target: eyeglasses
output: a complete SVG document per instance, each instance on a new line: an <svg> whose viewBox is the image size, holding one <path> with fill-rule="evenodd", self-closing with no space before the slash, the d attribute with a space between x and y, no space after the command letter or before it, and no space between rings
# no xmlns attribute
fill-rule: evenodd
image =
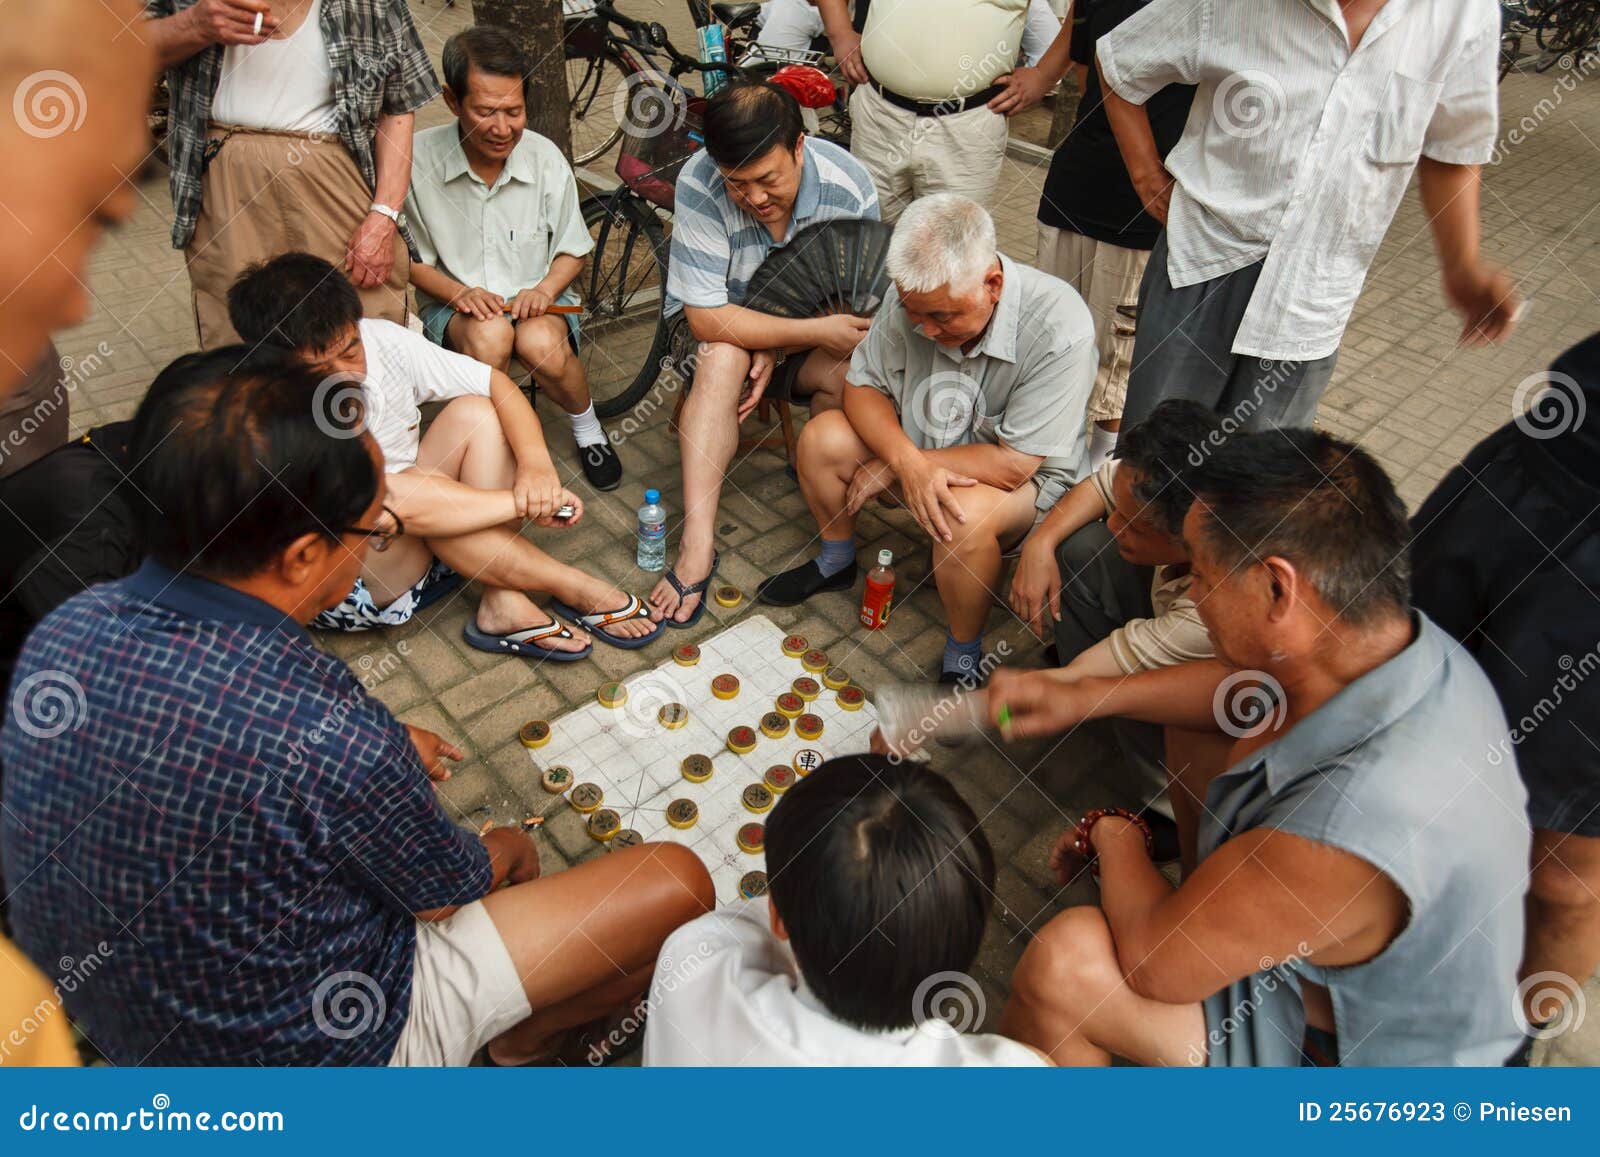
<svg viewBox="0 0 1600 1157"><path fill-rule="evenodd" d="M393 528L376 528L346 527L342 529L341 534L362 536L370 540L371 549L380 553L386 551L394 539L404 535L405 531L403 521L393 510L385 505L381 509L393 522Z"/></svg>

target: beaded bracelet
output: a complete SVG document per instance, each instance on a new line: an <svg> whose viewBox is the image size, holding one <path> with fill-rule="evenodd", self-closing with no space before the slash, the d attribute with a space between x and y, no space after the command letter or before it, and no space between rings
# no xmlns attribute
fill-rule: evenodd
<svg viewBox="0 0 1600 1157"><path fill-rule="evenodd" d="M1135 824L1143 833L1147 854L1153 855L1153 837L1150 827L1143 818L1123 807L1090 809L1074 828L1074 851L1087 861L1096 879L1099 875L1098 856L1090 840L1093 827L1100 820L1108 816L1117 816Z"/></svg>

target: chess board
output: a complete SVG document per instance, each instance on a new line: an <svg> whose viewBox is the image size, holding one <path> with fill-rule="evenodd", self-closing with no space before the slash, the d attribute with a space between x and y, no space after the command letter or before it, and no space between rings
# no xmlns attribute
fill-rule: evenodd
<svg viewBox="0 0 1600 1157"><path fill-rule="evenodd" d="M711 873L721 902L737 899L744 874L765 868L764 854L743 852L735 838L742 825L765 822L772 813L755 814L745 808L741 794L775 764L790 767L801 749L813 748L825 757L866 751L878 717L870 701L854 712L839 706L836 691L824 688L804 709L824 721L823 735L811 741L797 736L792 719L787 734L774 740L759 731L759 722L799 677L823 678L781 650L786 633L764 616L754 615L700 643L700 659L694 666L680 666L670 654L660 666L622 680L628 696L621 706L608 708L597 700L550 722L550 742L529 752L538 774L555 765L571 769L571 785L591 783L603 791L602 807L618 812L621 830L637 832L644 840L669 840L695 849ZM694 802L700 814L694 826L681 830L667 823L668 805L683 798ZM696 752L712 759L713 775L701 784L683 777L681 761ZM755 731L756 749L742 756L728 749L728 732L741 724ZM657 715L669 703L684 704L690 714L685 726L669 730ZM717 699L710 690L713 678L730 673L739 679L739 692L733 699Z"/></svg>

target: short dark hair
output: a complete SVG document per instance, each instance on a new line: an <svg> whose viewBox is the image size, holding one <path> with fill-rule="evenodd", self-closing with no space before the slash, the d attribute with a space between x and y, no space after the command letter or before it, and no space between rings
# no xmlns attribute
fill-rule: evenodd
<svg viewBox="0 0 1600 1157"><path fill-rule="evenodd" d="M327 261L305 252L289 252L246 268L230 287L227 300L230 322L243 341L253 346L266 345L294 351L324 351L362 318L363 312L358 292L346 276Z"/></svg>
<svg viewBox="0 0 1600 1157"><path fill-rule="evenodd" d="M221 579L257 574L292 541L312 531L334 539L365 512L377 493L380 475L361 433L361 406L350 394L328 398L316 375L297 358L277 350L252 351L242 344L179 357L157 376L134 417L130 443L132 484L149 500L140 506L141 533L148 554L169 568Z"/></svg>
<svg viewBox="0 0 1600 1157"><path fill-rule="evenodd" d="M1157 405L1144 420L1120 433L1115 457L1136 475L1131 488L1134 496L1154 524L1175 538L1181 538L1183 523L1194 498L1189 476L1199 453L1213 452L1221 443L1222 423L1213 410L1193 401L1170 400Z"/></svg>
<svg viewBox="0 0 1600 1157"><path fill-rule="evenodd" d="M1202 532L1209 556L1228 569L1276 555L1291 560L1342 620L1357 625L1391 614L1410 611L1409 529L1405 508L1384 470L1363 449L1325 433L1308 429L1276 429L1234 437L1193 473L1193 486L1204 509Z"/></svg>
<svg viewBox="0 0 1600 1157"><path fill-rule="evenodd" d="M706 150L721 169L735 169L759 159L776 147L781 147L792 154L804 130L799 105L787 90L767 82L739 80L729 83L706 102L701 120Z"/></svg>
<svg viewBox="0 0 1600 1157"><path fill-rule="evenodd" d="M469 71L473 68L492 76L519 78L522 82L525 99L531 70L527 55L513 36L505 30L494 26L477 25L452 35L442 49L441 66L445 83L458 98L467 96Z"/></svg>
<svg viewBox="0 0 1600 1157"><path fill-rule="evenodd" d="M937 1010L915 1008L923 982L936 973L967 970L976 956L990 909L995 870L992 851L971 809L945 778L924 768L873 754L832 758L784 794L769 818L765 838L769 891L805 981L832 1016L863 1029L904 1029Z"/></svg>

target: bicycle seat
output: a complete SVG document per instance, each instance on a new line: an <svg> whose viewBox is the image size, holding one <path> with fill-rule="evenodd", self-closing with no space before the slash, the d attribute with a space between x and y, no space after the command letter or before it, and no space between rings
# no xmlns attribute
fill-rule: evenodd
<svg viewBox="0 0 1600 1157"><path fill-rule="evenodd" d="M761 3L735 3L713 2L711 6L712 11L720 21L731 27L739 27L747 23L753 23L760 12Z"/></svg>

